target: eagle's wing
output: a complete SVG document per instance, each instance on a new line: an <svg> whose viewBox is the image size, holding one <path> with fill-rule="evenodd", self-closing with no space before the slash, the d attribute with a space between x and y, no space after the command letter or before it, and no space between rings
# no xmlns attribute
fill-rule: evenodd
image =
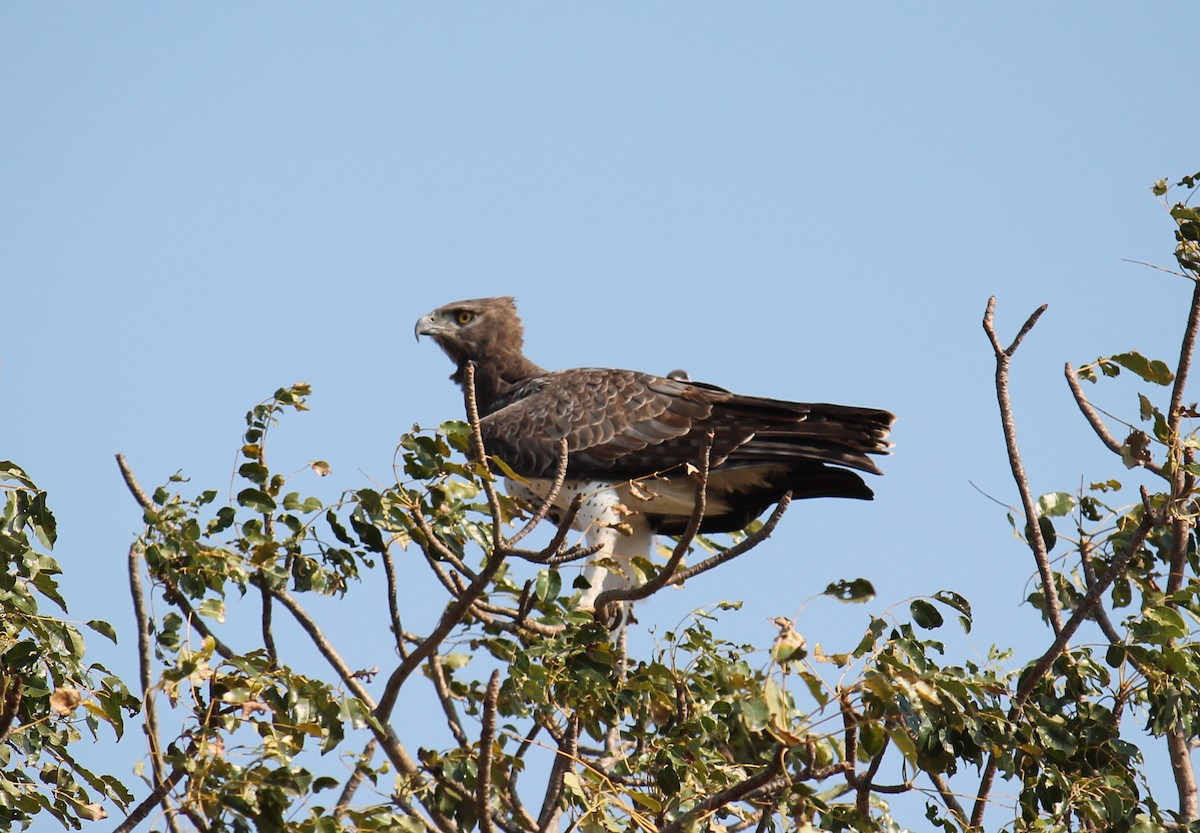
<svg viewBox="0 0 1200 833"><path fill-rule="evenodd" d="M703 389L687 383L632 371L603 369L580 369L543 374L512 390L498 408L480 421L486 448L524 477L546 477L554 475L561 439L567 438L570 463L568 473L570 477L603 476L623 478L642 476L697 460L713 407ZM721 442L721 451L726 454L753 433L732 431Z"/></svg>
<svg viewBox="0 0 1200 833"><path fill-rule="evenodd" d="M636 478L670 470L685 463L697 463L707 432L714 432L711 466L759 466L779 463L814 470L826 462L877 473L867 454L883 452L891 414L878 410L789 402L736 395L720 388L625 370L581 369L542 374L515 388L481 423L486 447L525 477L550 477L554 472L562 437L568 438L569 477Z"/></svg>

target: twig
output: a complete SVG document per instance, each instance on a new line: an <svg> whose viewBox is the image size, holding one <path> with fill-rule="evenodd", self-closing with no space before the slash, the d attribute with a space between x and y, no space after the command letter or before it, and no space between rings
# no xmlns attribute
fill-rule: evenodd
<svg viewBox="0 0 1200 833"><path fill-rule="evenodd" d="M537 824L538 833L548 833L556 829L562 811L559 805L566 773L574 769L574 762L578 754L579 719L577 715L572 714L567 727L558 740L559 748L548 779L542 807ZM555 736L554 727L546 723L547 730Z"/></svg>
<svg viewBox="0 0 1200 833"><path fill-rule="evenodd" d="M1170 410L1167 416L1170 436L1177 437L1183 416L1183 398L1194 354L1198 331L1200 331L1200 282L1196 282L1194 288L1188 319L1181 344L1179 361L1176 369L1170 404Z"/></svg>
<svg viewBox="0 0 1200 833"><path fill-rule="evenodd" d="M170 792L187 772L183 765L177 765L162 781L157 784L148 796L133 809L121 824L114 828L113 833L131 833L158 805L162 803Z"/></svg>
<svg viewBox="0 0 1200 833"><path fill-rule="evenodd" d="M940 772L925 771L937 791L943 803L951 813L955 815L957 823L961 826L967 826L968 822L967 814L955 794L951 791L948 783Z"/></svg>
<svg viewBox="0 0 1200 833"><path fill-rule="evenodd" d="M382 723L387 722L394 707L401 687L412 673L441 643L449 634L470 612L474 604L483 594L504 562L504 551L496 549L488 558L483 569L473 582L447 607L435 629L406 657L389 677L375 713L377 719Z"/></svg>
<svg viewBox="0 0 1200 833"><path fill-rule="evenodd" d="M481 480L492 518L494 546L501 541L502 513L483 439L475 386L475 362L467 362L464 368L464 378L463 385L465 405L471 430L471 446L478 463L483 469Z"/></svg>
<svg viewBox="0 0 1200 833"><path fill-rule="evenodd" d="M519 774L523 767L510 765L509 776L507 780L507 796L509 805L513 813L522 824L526 830L533 831L538 830L538 823L529 813L520 797L517 785ZM521 739L520 745L512 757L514 761L523 761L542 727L535 723L527 736Z"/></svg>
<svg viewBox="0 0 1200 833"><path fill-rule="evenodd" d="M261 628L263 643L272 666L276 666L278 662L278 654L272 630L272 599L265 580L260 585L260 594L262 603Z"/></svg>
<svg viewBox="0 0 1200 833"><path fill-rule="evenodd" d="M1104 445L1115 454L1122 455L1122 444L1112 435L1098 413L1088 400L1079 382L1077 373L1069 361L1065 364L1064 373L1071 391L1080 410ZM1160 476L1166 476L1162 467L1150 459L1139 463L1144 468Z"/></svg>
<svg viewBox="0 0 1200 833"><path fill-rule="evenodd" d="M603 591L595 600L595 611L598 619L605 622L607 608L614 603L626 601L638 601L648 597L667 585L675 574L697 533L704 518L710 458L715 432L710 429L707 433L700 453L699 470L696 474L695 502L689 521L666 564L652 579L636 586Z"/></svg>
<svg viewBox="0 0 1200 833"><path fill-rule="evenodd" d="M481 833L496 833L489 807L491 787L491 774L492 748L495 742L496 720L496 711L500 685L500 673L498 669L492 672L483 702L482 727L477 765L477 779L475 800L477 816Z"/></svg>
<svg viewBox="0 0 1200 833"><path fill-rule="evenodd" d="M1200 326L1200 281L1194 286L1188 319L1181 344L1168 415L1168 432L1172 445L1172 504L1185 499L1193 490L1195 477L1186 469L1193 457L1191 449L1183 447L1180 434L1184 413L1183 400ZM1200 800L1188 740L1180 727L1167 734L1169 756L1178 793L1180 817L1188 821L1194 821L1200 813ZM1183 587L1186 577L1187 554L1194 521L1191 517L1175 511L1171 526L1173 537L1170 558L1170 572L1166 587L1167 594L1171 595Z"/></svg>
<svg viewBox="0 0 1200 833"><path fill-rule="evenodd" d="M141 488L127 463L123 454L117 453L115 458L126 485L138 504L148 513L153 513L157 511L155 505Z"/></svg>
<svg viewBox="0 0 1200 833"><path fill-rule="evenodd" d="M994 324L995 299L993 295L988 302L983 321L983 327L992 345L996 361L995 381L1003 431L1014 480L1020 492L1027 521L1029 545L1033 553L1041 579L1047 615L1055 634L1062 632L1061 604L1058 597L1054 574L1050 566L1048 552L1040 527L1036 506L1018 449L1015 423L1009 390L1009 364L1020 343L1047 309L1047 305L1042 305L1028 318L1009 347L1003 348L998 339Z"/></svg>
<svg viewBox="0 0 1200 833"><path fill-rule="evenodd" d="M447 720L447 724L456 741L461 749L467 749L470 744L453 703L446 681L441 658L435 654L430 656L427 667L437 695Z"/></svg>
<svg viewBox="0 0 1200 833"><path fill-rule="evenodd" d="M736 544L690 567L677 571L666 583L671 586L681 584L694 576L708 571L737 557L754 548L771 535L791 502L791 491L783 495L767 520L760 529Z"/></svg>
<svg viewBox="0 0 1200 833"><path fill-rule="evenodd" d="M332 666L345 686L370 710L377 713L379 709L368 692L308 613L286 591L277 589L271 591L274 598L290 612L328 663ZM367 722L388 759L403 774L413 780L420 780L420 770L394 733L385 715L376 721ZM431 810L431 815L439 830L450 831L454 827L448 820ZM261 579L254 577L251 583L260 583Z"/></svg>
<svg viewBox="0 0 1200 833"><path fill-rule="evenodd" d="M408 654L404 643L403 630L398 610L397 596L398 592L398 585L394 562L390 547L383 547L382 559L385 571L389 617L398 655L403 658Z"/></svg>
<svg viewBox="0 0 1200 833"><path fill-rule="evenodd" d="M153 680L152 675L153 657L150 630L150 622L140 574L140 562L137 541L129 547L127 564L130 589L136 624L138 648L139 676L145 720L143 727L149 744L156 785L165 778L159 746L157 712L152 694Z"/></svg>
<svg viewBox="0 0 1200 833"><path fill-rule="evenodd" d="M565 436L560 439L559 457L556 463L555 475L547 494L532 516L524 526L505 543L508 548L514 546L531 532L546 516L555 503L566 477L569 447L568 438Z"/></svg>
<svg viewBox="0 0 1200 833"><path fill-rule="evenodd" d="M1055 660L1062 654L1076 630L1091 614L1103 594L1126 568L1143 543L1151 529L1163 520L1152 511L1148 492L1142 487L1141 492L1144 514L1124 548L1112 562L1107 573L1092 586L1081 600L1051 646L1031 669L1025 673L1012 700L1008 716L1009 721L1016 721L1028 699ZM980 828L987 801L995 776L998 763L997 755L993 752L985 766L971 816L971 828Z"/></svg>
<svg viewBox="0 0 1200 833"><path fill-rule="evenodd" d="M332 811L332 816L337 817L346 811L354 795L365 776L368 765L376 750L378 742L373 736L367 743L343 789Z"/></svg>
<svg viewBox="0 0 1200 833"><path fill-rule="evenodd" d="M667 825L660 827L659 833L679 833L689 828L703 816L720 808L743 799L760 787L771 781L783 768L784 759L788 751L786 747L780 745L770 763L755 775L716 793L701 801Z"/></svg>
<svg viewBox="0 0 1200 833"><path fill-rule="evenodd" d="M418 541L427 557L445 561L472 580L475 578L475 573L461 561L458 557L433 531L419 504L415 504L412 509L412 515L425 539L425 543Z"/></svg>

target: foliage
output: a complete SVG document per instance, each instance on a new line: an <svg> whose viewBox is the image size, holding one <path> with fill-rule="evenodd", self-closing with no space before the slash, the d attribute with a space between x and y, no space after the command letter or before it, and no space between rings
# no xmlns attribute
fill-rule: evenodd
<svg viewBox="0 0 1200 833"><path fill-rule="evenodd" d="M62 570L49 552L56 540L56 523L45 494L16 463L0 462L5 507L0 522L0 546L6 565L0 576L0 827L26 826L39 814L48 814L67 826L78 828L83 821L102 819L106 813L101 802L109 799L124 808L133 797L115 777L93 773L76 762L69 748L82 738L81 723L94 738L103 722L119 738L124 730L125 713L136 713L140 705L119 680L100 665L84 663L85 643L79 629L72 623L42 611L47 604L64 614L68 611L56 578ZM89 621L86 626L115 642L115 631L106 621Z"/></svg>
<svg viewBox="0 0 1200 833"><path fill-rule="evenodd" d="M146 520L131 557L151 791L117 830L131 830L157 812L174 831L438 831L716 831L897 830L889 805L898 795L920 796L929 826L948 831L982 830L985 817L1011 831L1200 829L1190 749L1200 732L1200 555L1196 552L1198 409L1183 398L1200 317L1200 214L1180 201L1167 207L1176 224L1177 263L1195 286L1180 359L1174 366L1129 349L1065 371L1082 414L1114 457L1118 474L1079 490L1033 495L1017 447L1007 377L1014 354L1043 311L1034 312L1008 348L996 336L993 299L983 323L995 353L1001 422L1022 505L1008 519L1033 556L1037 576L1028 602L1049 628L1044 652L1020 661L997 647L984 659L950 657L941 629L975 627L970 601L948 588L897 603L839 646L809 645L792 620L776 618L779 636L767 650L722 639L720 617L733 603L695 612L643 656L632 656L601 614L578 609L567 566L592 555L546 518L549 506L523 506L499 492L474 424L455 422L402 436L395 483L353 489L332 502L308 495L268 461L268 436L285 412L306 410L307 384L283 388L248 413L233 499L223 506L215 490L184 495L181 476L146 496L125 471ZM29 548L26 531L50 545L54 528L43 498L19 469L10 465L6 521L5 692L21 691L19 725L7 741L0 805L17 822L44 808L71 824L93 798L77 780L125 805L131 801L117 782L82 772L64 751L73 725L48 718L54 688L87 690L89 727L104 719L121 732L121 709L136 703L101 669L80 666L82 644L69 624L35 615L34 595L55 601L53 561ZM728 543L684 536L662 562L637 564L644 596L747 553L769 536L786 502L764 524ZM1125 440L1117 439L1085 395L1081 380L1100 383L1126 371L1144 384ZM358 670L346 659L360 634L347 639L333 612L377 611L389 634L389 662ZM410 631L403 600L422 564L444 601L439 617ZM1179 792L1171 811L1144 780L1145 756L1166 754ZM869 579L848 577L826 587L825 596L851 604L876 597ZM685 568L677 556L694 544L696 561ZM38 764L46 790L28 790Z"/></svg>

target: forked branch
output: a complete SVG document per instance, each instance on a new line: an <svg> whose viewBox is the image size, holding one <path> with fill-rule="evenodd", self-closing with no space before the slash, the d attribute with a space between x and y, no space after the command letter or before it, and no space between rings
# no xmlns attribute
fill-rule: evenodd
<svg viewBox="0 0 1200 833"><path fill-rule="evenodd" d="M1009 346L1002 347L995 330L994 313L996 300L993 295L988 302L983 321L983 327L993 347L996 362L995 383L1010 467L1021 497L1026 520L1028 542L1034 556L1041 582L1048 620L1056 634L1062 632L1061 607L1045 541L1040 528L1038 512L1018 449L1015 423L1009 389L1009 365L1016 350L1047 308L1044 304L1031 314Z"/></svg>

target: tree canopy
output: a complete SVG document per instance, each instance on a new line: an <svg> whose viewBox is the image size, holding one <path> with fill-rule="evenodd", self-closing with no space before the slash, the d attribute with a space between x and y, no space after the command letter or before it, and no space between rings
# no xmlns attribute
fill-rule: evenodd
<svg viewBox="0 0 1200 833"><path fill-rule="evenodd" d="M58 590L52 501L16 463L3 463L5 569L0 587L0 824L24 827L51 816L69 827L87 826L115 808L124 816L114 830L483 832L898 830L891 805L924 806L926 824L946 830L1200 830L1200 810L1191 753L1200 735L1200 584L1197 408L1186 392L1200 324L1200 212L1187 204L1200 175L1154 184L1175 225L1177 273L1193 284L1177 359L1167 362L1127 350L1063 369L1087 430L1112 451L1113 475L1082 487L1035 495L1026 476L1010 394L1012 361L1045 308L1035 311L1010 339L1000 334L991 298L982 323L995 360L999 422L1021 503L1007 518L1032 555L1032 567L1013 571L1014 586L1033 576L1028 608L1046 624L1045 648L1034 656L1013 657L998 633L986 658L951 656L939 630L974 627L970 600L940 585L866 620L838 646L810 647L794 622L780 616L772 646L737 645L722 636L721 615L735 603L705 604L641 656L591 612L575 608L571 566L595 555L572 541L569 517L550 523L548 506L522 505L497 488L505 466L485 453L474 418L402 436L394 484L364 486L332 498L306 494L270 462L268 437L307 406L309 385L284 386L247 413L234 500L223 504L216 489L197 490L181 475L147 493L123 458L118 466L145 522L127 555L140 677L132 688L86 658L81 629L69 622ZM665 539L661 560L635 563L637 584L625 598L643 599L765 546L777 523L786 523L787 501L738 536ZM81 767L71 750L84 731L126 744L125 725L136 717L146 743L144 785ZM374 608L390 630L377 668L354 668L328 624L343 605ZM445 598L439 621L418 632L406 627L400 589L420 563ZM1091 404L1086 386L1130 373L1142 388L1126 416L1104 414ZM849 575L823 592L846 603L874 595L870 578ZM1150 756L1166 756L1176 794L1155 794L1144 773ZM113 626L93 620L84 628L113 639ZM703 455L695 464L698 495L707 475Z"/></svg>

